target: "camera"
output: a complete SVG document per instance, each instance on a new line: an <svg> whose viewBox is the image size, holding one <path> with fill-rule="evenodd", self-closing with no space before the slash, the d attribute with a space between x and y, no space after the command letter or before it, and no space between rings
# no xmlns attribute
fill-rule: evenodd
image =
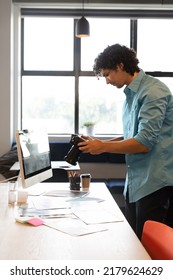
<svg viewBox="0 0 173 280"><path fill-rule="evenodd" d="M78 147L78 143L82 142L86 141L85 140L81 138L81 137L76 134L72 134L71 138L70 143L73 144L66 156L64 158L65 161L73 165L76 165L78 160L79 160L81 152Z"/></svg>

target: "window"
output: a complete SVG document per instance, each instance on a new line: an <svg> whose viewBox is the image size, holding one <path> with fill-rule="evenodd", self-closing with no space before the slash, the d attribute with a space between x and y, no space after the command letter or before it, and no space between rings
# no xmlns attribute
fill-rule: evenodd
<svg viewBox="0 0 173 280"><path fill-rule="evenodd" d="M73 133L83 133L82 124L87 121L93 121L96 123L95 130L96 135L105 135L122 134L121 112L125 96L122 89L118 89L110 85L106 85L104 78L97 79L94 75L92 68L95 57L109 45L116 43L120 43L136 49L138 57L140 61L140 67L152 75L157 76L161 79L171 88L173 88L173 74L172 70L173 60L171 55L171 51L173 47L169 31L173 25L173 20L168 18L161 19L147 18L144 11L143 18L132 20L130 14L120 18L118 9L114 16L110 16L108 10L103 16L95 10L96 18L92 12L92 17L88 18L90 25L91 32L90 37L81 39L75 38L74 34L75 24L78 17L68 15L63 17L58 10L51 15L49 10L45 13L37 13L37 9L34 9L34 14L22 8L21 31L22 45L21 52L21 128L29 128L35 125L46 126L48 133L54 135L69 135Z"/></svg>
<svg viewBox="0 0 173 280"><path fill-rule="evenodd" d="M123 134L122 127L121 115L124 97L123 89L120 90L110 85L107 85L104 78L100 78L99 81L94 77L80 77L79 82L79 123L81 124L79 132L82 133L82 124L87 120L91 120L96 123L95 132L97 134L105 135L108 134Z"/></svg>
<svg viewBox="0 0 173 280"><path fill-rule="evenodd" d="M137 50L138 52L138 56L140 59L140 67L148 71L158 71L167 72L173 70L173 58L172 54L173 44L169 31L173 29L173 19L138 19L138 46Z"/></svg>
<svg viewBox="0 0 173 280"><path fill-rule="evenodd" d="M73 70L73 53L74 49L73 44L73 36L74 22L72 18L64 18L32 17L25 17L24 20L24 70L34 70L51 71L58 70L62 71Z"/></svg>
<svg viewBox="0 0 173 280"><path fill-rule="evenodd" d="M74 85L74 77L54 76L24 76L22 80L22 128L33 128L35 125L45 127L50 134L69 134L74 133L74 106L75 102Z"/></svg>
<svg viewBox="0 0 173 280"><path fill-rule="evenodd" d="M86 38L83 40L81 40L81 70L88 70L92 71L92 67L95 59L99 53L103 51L103 49L110 45L117 43L120 43L125 45L130 46L130 19L117 19L101 18L103 19L97 18L90 18L89 20L91 32L90 37ZM121 29L116 27L121 26Z"/></svg>
<svg viewBox="0 0 173 280"><path fill-rule="evenodd" d="M124 98L124 94L122 90L118 91L115 87L106 86L105 80L99 81L94 75L92 71L92 66L95 58L99 52L108 45L118 42L128 45L130 44L130 19L90 19L91 30L91 37L81 40L81 47L78 40L74 35L74 19L70 18L30 17L23 18L23 38L24 48L22 80L22 128L32 127L36 125L46 126L48 133L53 134L70 134L76 132L82 133L82 124L87 121L94 121L96 124L95 134L115 134L122 133L121 110ZM121 25L121 29L115 28L115 32L112 32L112 28ZM75 63L75 59L81 62L81 66ZM76 39L76 49L74 47ZM79 69L81 74L77 74ZM98 30L102 30L101 34ZM76 87L78 89L75 93Z"/></svg>

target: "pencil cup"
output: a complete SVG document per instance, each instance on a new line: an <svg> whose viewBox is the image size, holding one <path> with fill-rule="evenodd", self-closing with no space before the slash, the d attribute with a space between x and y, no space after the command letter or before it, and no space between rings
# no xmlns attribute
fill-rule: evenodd
<svg viewBox="0 0 173 280"><path fill-rule="evenodd" d="M91 176L90 174L81 174L80 178L81 180L81 186L83 190L88 190L90 186Z"/></svg>
<svg viewBox="0 0 173 280"><path fill-rule="evenodd" d="M70 190L80 190L80 177L78 176L72 176L70 177L69 178L70 186Z"/></svg>

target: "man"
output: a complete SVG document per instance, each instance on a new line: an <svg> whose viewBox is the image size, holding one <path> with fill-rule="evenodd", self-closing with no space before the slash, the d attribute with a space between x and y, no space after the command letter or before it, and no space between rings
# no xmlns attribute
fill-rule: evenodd
<svg viewBox="0 0 173 280"><path fill-rule="evenodd" d="M110 140L111 141L103 141L85 136L83 137L88 141L79 143L79 149L83 152L87 152L93 154L99 154L105 152L126 154L127 173L124 194L126 200L125 213L127 219L139 238L141 237L144 222L149 219L159 221L173 226L173 213L169 213L170 202L173 196L173 97L167 86L157 79L145 74L143 70L139 69L138 64L139 63L134 50L118 44L116 44L106 48L95 60L95 63L93 68L96 75L105 77L106 83L120 88L126 85L124 91L126 98L123 110L123 123L124 137Z"/></svg>

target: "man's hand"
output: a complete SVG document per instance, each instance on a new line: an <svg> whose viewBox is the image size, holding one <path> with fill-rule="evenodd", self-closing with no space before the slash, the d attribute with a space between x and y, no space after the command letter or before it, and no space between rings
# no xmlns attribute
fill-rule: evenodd
<svg viewBox="0 0 173 280"><path fill-rule="evenodd" d="M92 138L88 136L83 136L82 134L82 138L86 140L85 142L81 142L78 144L79 150L85 153L89 153L94 155L95 154L99 154L104 152L104 144L101 140L95 139Z"/></svg>

